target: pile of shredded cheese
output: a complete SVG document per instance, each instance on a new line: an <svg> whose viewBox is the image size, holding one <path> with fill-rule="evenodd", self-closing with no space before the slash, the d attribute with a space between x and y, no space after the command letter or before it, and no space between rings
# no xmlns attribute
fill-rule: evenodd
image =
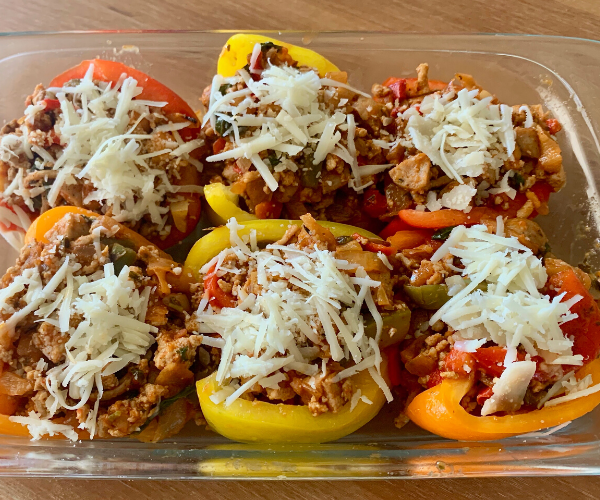
<svg viewBox="0 0 600 500"><path fill-rule="evenodd" d="M493 386L493 396L483 404L481 415L489 415L499 411L513 411L519 409L526 391L536 370L536 364L530 357L541 356L549 365L583 365L582 355L572 355L573 339L564 336L560 326L578 316L569 309L583 297L577 295L563 302L564 293L552 298L539 292L548 279L542 263L528 248L520 244L515 237L504 237L502 218L497 218L497 234L490 234L484 225L470 227L459 226L454 229L447 240L431 258L435 262L450 254L460 259L464 269L456 268L461 274L446 279L451 299L431 317L430 325L441 319L454 330L455 348L471 353L489 341L506 348L505 369ZM552 386L539 405L552 406L600 391L600 384L594 385L590 375L579 381L571 371ZM517 361L517 349L521 345L527 354L527 360ZM554 397L565 392L563 397Z"/></svg>
<svg viewBox="0 0 600 500"><path fill-rule="evenodd" d="M241 286L237 294L241 301L236 308L224 308L217 312L212 309L207 299L203 297L196 314L200 334L218 333L219 337L203 336L203 344L223 349L216 377L222 389L211 397L214 402L229 405L255 384L268 388L276 388L280 382L288 379L286 371L293 370L308 376L326 376L326 360L318 360L319 345L328 345L333 361L349 361L355 364L335 375L334 381L341 380L367 369L390 401L392 395L381 375L381 358L378 341L382 328L382 320L372 297L371 290L381 284L369 278L363 268L335 258L334 252L316 249L302 250L293 245L268 245L264 251L257 247L255 230L248 236L240 237L238 230L242 228L234 218L227 223L230 230L231 247L223 251L204 266L200 272L205 273L214 268L217 275L240 274L241 270L231 263L225 264L223 259L232 254L236 261L256 270L260 294L245 294ZM363 305L367 306L377 325L377 338L368 338L364 332ZM240 386L239 379L247 380ZM353 277L344 271L353 271Z"/></svg>
<svg viewBox="0 0 600 500"><path fill-rule="evenodd" d="M437 201L435 192L429 192L426 207L433 212L444 207L465 210L477 191L474 187L464 185L464 177L474 178L483 174L486 169L491 170L498 178L502 167L506 161L512 158L515 148L515 132L512 122L512 107L502 104L491 104L492 96L480 98L478 89L471 90L463 89L456 93L452 91L441 95L436 93L425 96L419 106L411 106L402 115L407 122L405 142L426 154L434 165L438 166L447 176L461 183ZM495 190L489 190L493 194L507 192L513 199L516 192L507 185L508 177L504 176L505 183Z"/></svg>
<svg viewBox="0 0 600 500"><path fill-rule="evenodd" d="M54 424L48 420L62 409L75 410L83 407L88 401L93 390L97 391L96 402L88 413L87 420L78 427L88 430L92 438L96 431L96 422L99 404L103 391L102 377L116 373L130 363L137 363L155 341L153 334L158 329L144 322L151 290L148 286L140 293L129 276L129 267L125 265L117 277L112 263L105 264L103 269L88 276L77 276L82 266L67 256L61 266L47 284L43 285L38 268L25 269L10 285L0 291L0 305L5 313L13 314L0 327L11 331L32 312L39 322L46 322L70 337L65 345L67 361L50 369L45 366L46 387L50 395L46 401L48 414L43 417L34 413L26 417L9 417L14 421L27 425L34 440L47 433L59 432L72 439L78 439L71 427ZM10 304L10 298L25 291L22 300L28 305L15 311ZM74 400L76 404L69 404L68 398Z"/></svg>
<svg viewBox="0 0 600 500"><path fill-rule="evenodd" d="M453 229L448 239L431 258L434 263L449 254L459 258L465 269L456 269L463 275L447 278L451 299L431 317L430 325L441 319L456 331L455 335L461 340L478 340L479 346L490 340L507 349L506 366L516 360L517 347L522 346L530 356L540 355L550 364L582 365L582 355L572 355L573 341L563 335L560 325L577 317L569 309L582 298L578 295L561 303L564 293L552 299L539 291L547 281L546 271L541 260L515 238L504 236L502 217L497 218L497 234L490 234L484 224L471 227L459 226ZM478 289L483 283L488 287L484 290Z"/></svg>
<svg viewBox="0 0 600 500"><path fill-rule="evenodd" d="M208 157L207 161L213 162L233 159L248 158L273 192L278 188L278 183L269 166L260 158L260 153L269 150L280 153L279 164L273 168L274 173L286 170L296 171L299 166L289 159L301 153L313 153L313 163L317 165L323 161L329 153L333 153L351 166L354 177L350 183L357 191L366 188L361 183L361 176L371 175L368 166L358 167L354 141L356 126L353 114L347 115L338 109L332 110L319 101L319 94L332 88L339 87L348 89L355 93L366 97L370 96L343 83L327 78L322 78L313 70L302 71L286 65L280 66L270 65L262 71L260 79L255 81L245 69L240 69L236 76L228 78L216 75L212 82L209 108L203 119L203 126L210 121L213 130L218 119L227 123L229 128L225 134L234 144L233 148ZM240 134L240 127L253 127L252 136L242 138ZM221 91L224 87L246 84L244 88L231 92ZM342 131L347 132L347 148L341 143ZM281 110L277 113L268 110L274 106ZM384 170L390 165L374 167Z"/></svg>
<svg viewBox="0 0 600 500"><path fill-rule="evenodd" d="M171 184L165 170L151 168L147 162L150 158L165 155L177 162L184 159L201 170L202 164L188 155L191 151L202 145L203 141L198 139L185 143L177 133L189 123L167 123L156 128L152 134L133 133L138 124L153 114L152 108L161 108L168 103L135 99L142 91L135 79L123 74L116 84L93 81L94 65L90 66L84 78L75 86L47 89L55 94L60 104L60 113L54 129L63 149L56 160L44 149L29 142L27 125L21 125L22 135L9 134L2 137L0 147L0 160L8 162L23 155L31 161L35 158L34 167L39 170L50 168L58 172L53 184L29 190L24 184L25 169L19 168L16 176L4 191L4 195L16 195L21 197L30 209L34 211L33 198L47 192L48 205L55 206L60 189L74 183L79 179L89 182L93 188L83 200L84 204L97 202L119 222L135 222L148 215L159 230L164 230L169 208L160 206L168 194L175 193L180 190ZM142 154L143 141L156 140L160 132L171 132L175 140L165 141L165 147L159 151ZM32 122L36 113L43 112L46 106L43 102L29 106L25 112L26 120ZM130 120L135 113L138 119L130 126Z"/></svg>

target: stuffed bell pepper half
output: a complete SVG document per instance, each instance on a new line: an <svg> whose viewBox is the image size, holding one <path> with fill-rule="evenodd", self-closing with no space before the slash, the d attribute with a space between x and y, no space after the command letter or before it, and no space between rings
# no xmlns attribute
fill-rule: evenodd
<svg viewBox="0 0 600 500"><path fill-rule="evenodd" d="M423 428L446 438L462 440L492 440L564 425L594 409L600 402L600 311L590 292L591 276L552 256L545 234L536 222L525 218L497 218L483 218L480 224L445 228L427 236L416 246L407 245L398 255L410 275L404 285L405 299L412 311L411 329L404 342L388 350L390 383L407 406L395 422L399 428L411 420ZM413 231L399 231L387 240L409 242Z"/></svg>
<svg viewBox="0 0 600 500"><path fill-rule="evenodd" d="M31 435L35 440L45 436L62 436L72 439L93 438L136 437L145 441L155 441L177 433L191 418L203 423L194 390L194 379L212 371L209 354L200 347L201 338L188 333L185 322L191 310L192 273L143 237L112 219L81 208L61 206L44 212L29 229L24 246L15 265L0 280L0 329L0 434Z"/></svg>
<svg viewBox="0 0 600 500"><path fill-rule="evenodd" d="M47 89L40 84L27 99L24 116L6 123L0 134L0 227L9 242L19 250L23 236L32 219L51 208L64 205L80 207L107 216L135 230L161 248L167 248L179 242L197 226L201 212L200 161L204 143L195 113L177 94L146 74L118 62L97 59L85 61L54 78Z"/></svg>
<svg viewBox="0 0 600 500"><path fill-rule="evenodd" d="M388 243L361 229L331 222L317 222L309 215L302 215L301 221L275 220L240 222L233 219L197 242L186 260L186 266L194 271L201 285L195 297L196 312L194 319L204 347L220 351L220 362L215 373L197 383L198 395L204 416L212 428L228 438L239 441L280 443L289 442L319 443L338 439L353 432L371 420L391 396L387 380L387 362L382 350L403 340L410 326L410 312L397 293L399 263Z"/></svg>

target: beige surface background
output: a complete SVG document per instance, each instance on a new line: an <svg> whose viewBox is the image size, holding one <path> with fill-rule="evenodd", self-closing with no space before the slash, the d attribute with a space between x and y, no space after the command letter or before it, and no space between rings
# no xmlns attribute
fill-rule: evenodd
<svg viewBox="0 0 600 500"><path fill-rule="evenodd" d="M211 2L192 0L81 0L77 1L59 0L0 0L0 32L35 30L167 29L237 29L356 30L435 32L503 32L547 34L600 39L600 0L506 0L502 2L479 0L436 0L404 2L373 0L294 0L276 1L222 0ZM0 498L16 500L45 499L115 500L128 499L132 500L189 498L252 500L262 498L282 500L297 498L364 500L383 498L402 498L436 500L465 498L474 499L600 499L600 478L497 478L493 479L453 479L412 481L314 482L218 482L81 481L46 479L0 479Z"/></svg>

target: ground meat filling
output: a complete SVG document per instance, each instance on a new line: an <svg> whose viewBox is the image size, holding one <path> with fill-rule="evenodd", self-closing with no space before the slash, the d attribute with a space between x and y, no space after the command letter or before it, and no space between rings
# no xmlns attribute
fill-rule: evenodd
<svg viewBox="0 0 600 500"><path fill-rule="evenodd" d="M428 64L421 64L417 69L417 79L389 78L385 85L375 84L371 90L375 100L387 108L394 124L387 128L389 135L383 139L388 142L386 160L394 165L387 173L381 174L385 179L384 183L375 182L373 190L385 196L388 208L396 211L421 205L433 211L443 207L432 203L432 199L444 202L443 196L459 184L446 174L439 164L432 163L431 154L427 155L415 145L413 134L408 128L411 111L415 109L421 114L419 107L426 96L437 96L442 99L454 99L460 90L479 91L478 99L493 97L491 104L500 104L496 98L476 84L472 76L464 74L456 74L454 79L447 84L428 80ZM560 148L554 136L561 130L560 124L538 105L512 105L512 123L516 145L512 154L499 169L486 167L481 175L465 177L478 191L469 204L473 206L488 206L507 209L515 194L507 195L508 187L527 197L521 203L518 217L527 218L536 210L539 214L548 214L546 200L540 200L537 195L540 185L549 186L551 191L558 191L564 186L565 176ZM508 183L496 193L499 183L506 175ZM395 214L390 210L390 214L382 211L379 217L385 219ZM448 202L447 208L457 208ZM390 189L390 184L396 187Z"/></svg>
<svg viewBox="0 0 600 500"><path fill-rule="evenodd" d="M156 340L138 362L129 364L113 374L102 377L103 391L98 412L96 436L102 438L131 436L146 426L161 413L161 402L177 396L214 365L214 360L207 351L199 347L199 337L190 334L184 325L191 311L189 297L184 293L163 294L156 275L147 271L149 249L145 247L135 248L132 242L115 236L115 222L105 217L93 219L77 214L67 214L46 236L49 243L33 242L24 248L16 264L7 271L0 282L0 290L10 287L14 280L29 269L38 269L44 286L50 281L67 258L82 266L75 276L88 276L101 270L106 262L112 262L117 275L124 266L129 266L129 273L138 291L150 290L146 322L157 327ZM46 372L65 362L65 344L69 339L69 335L60 331L51 318L41 322L33 312L17 323L13 333L3 327L0 340L0 358L4 367L0 379L0 394L13 398L16 404L12 414L27 416L31 410L45 417L49 414L45 402L50 396L46 383ZM90 395L87 403L77 410L59 409L52 417L53 421L68 422L77 425L84 422L98 397L98 392L95 388ZM163 433L162 438L177 433L190 418L201 420L198 403L191 399L183 399L179 406L184 413L177 425L167 433ZM17 311L25 306L24 290L12 296L7 305ZM12 316L4 306L0 318L5 322ZM66 402L72 407L78 401L69 396ZM71 326L75 326L82 318L71 317ZM57 288L57 294L64 288L64 283ZM100 238L95 237L101 227Z"/></svg>
<svg viewBox="0 0 600 500"><path fill-rule="evenodd" d="M9 205L22 207L38 214L56 206L66 205L80 207L112 217L116 216L115 207L94 198L95 187L87 176L73 178L61 185L55 200L49 201L49 194L61 169L54 169L69 144L62 144L58 128L64 113L55 94L40 84L26 100L26 115L5 125L0 132L0 187L4 201ZM127 129L131 134L151 137L138 140L138 154L144 158L137 166L140 172L150 169L165 173L155 176L154 189L164 186L166 181L174 186L182 183L182 173L189 169L196 170L197 161L186 153L182 157L169 154L179 146L177 132L161 131L160 127L168 126L172 121L159 108L149 107L150 112L142 118L136 111L130 111ZM169 187L158 205L167 219L157 223L156 214L131 215L120 222L147 237L164 239L174 225L185 230L185 211L187 200ZM82 107L78 94L67 93L66 97L78 110ZM77 86L82 80L73 80L65 83L65 88ZM108 109L108 117L114 115L115 109ZM192 155L199 156L202 149L197 149ZM102 82L94 81L94 85L101 86ZM133 200L140 196L134 195Z"/></svg>
<svg viewBox="0 0 600 500"><path fill-rule="evenodd" d="M314 311L301 312L298 321L310 328L312 334L294 330L294 326L285 326L293 337L294 346L282 348L268 359L270 363L288 359L295 352L302 353L304 369L292 367L271 373L263 386L259 380L240 395L242 399L307 406L314 417L326 412L336 413L352 400L355 390L352 380L348 375L337 375L355 365L355 361L349 355L337 359L317 304ZM229 342L229 329L220 330L219 310L225 315L234 314L232 308L239 307L245 311L248 307L248 297L266 295L264 304L272 304L274 289L282 298L291 292L301 294L304 301L310 302L311 296L300 284L278 271L266 271L267 284L260 279L265 263L281 257L283 249L266 247L255 254L241 257L234 251L217 257L219 272L212 263L193 302L199 304L195 329L216 339L213 328ZM276 244L310 256L320 252L328 252L349 268L343 272L349 277L355 277L359 266L375 283L370 291L375 306L385 319L380 344L396 335L398 343L406 329L401 321L408 321L407 307L394 290L402 282L398 278L403 266L393 255L389 255L390 270L375 253L366 249L373 242L363 237L334 237L330 230L321 226L309 215L303 215L303 226L291 226ZM364 332L359 349L368 357L376 332L375 321L363 303ZM249 371L244 376L232 375L225 387L235 387L248 383L254 375ZM245 327L234 336L241 342L252 342L252 330ZM241 351L232 355L231 367L247 356ZM340 302L340 318L347 318L349 304ZM258 357L265 357L269 345L258 350ZM339 332L340 325L334 321L330 327ZM238 373L244 368L224 368ZM282 318L287 317L285 304L282 308ZM209 305L214 311L207 314L204 309ZM252 314L261 314L253 305ZM249 321L269 321L263 317ZM219 341L208 339L210 345Z"/></svg>

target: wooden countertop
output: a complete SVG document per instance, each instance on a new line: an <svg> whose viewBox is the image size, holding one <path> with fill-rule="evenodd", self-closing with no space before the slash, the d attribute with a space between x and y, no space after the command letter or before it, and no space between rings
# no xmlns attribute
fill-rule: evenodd
<svg viewBox="0 0 600 500"><path fill-rule="evenodd" d="M248 0L221 0L217 2L186 0L101 0L97 2L63 0L18 2L1 1L0 32L36 30L169 29L240 29L356 30L407 31L431 33L472 32L532 33L591 38L600 38L600 3L595 0L506 0L500 3L481 0L433 0L418 2L348 0L344 2L337 0L297 0L252 2ZM492 479L439 479L414 481L296 482L234 482L212 481L208 482L104 481L87 481L44 479L0 479L0 498L19 500L78 498L82 500L93 500L201 498L205 500L317 498L323 500L368 500L381 498L444 499L523 499L600 498L600 478L496 478Z"/></svg>

